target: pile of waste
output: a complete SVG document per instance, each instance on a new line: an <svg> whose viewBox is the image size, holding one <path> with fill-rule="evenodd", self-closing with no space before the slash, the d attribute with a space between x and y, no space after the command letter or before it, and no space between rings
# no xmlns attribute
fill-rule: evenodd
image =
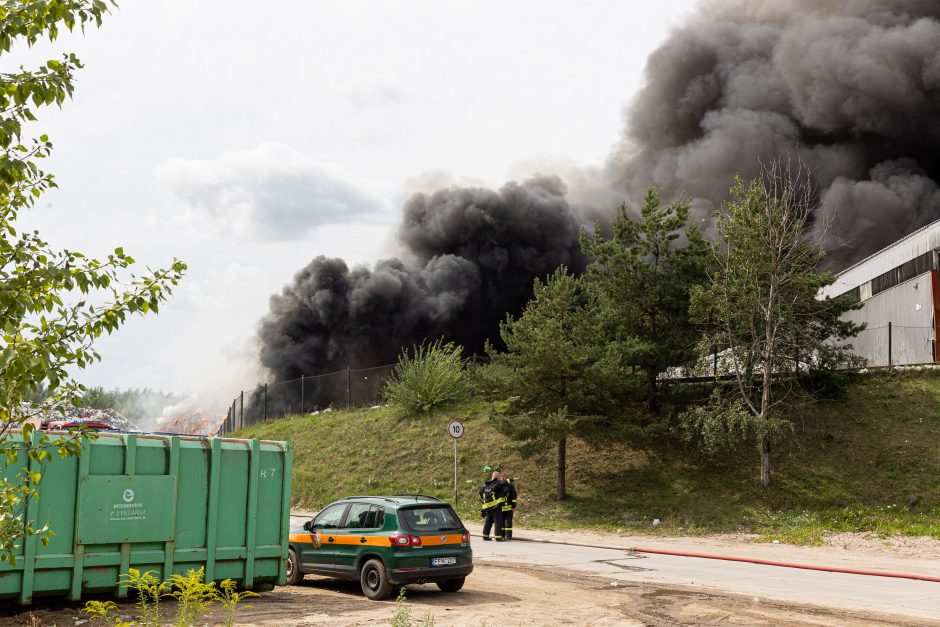
<svg viewBox="0 0 940 627"><path fill-rule="evenodd" d="M218 432L220 424L224 417L205 409L193 410L160 420L154 430L158 432L170 433L204 435L213 435Z"/></svg>
<svg viewBox="0 0 940 627"><path fill-rule="evenodd" d="M21 415L28 418L41 420L44 424L52 421L73 420L93 421L108 424L114 429L124 431L141 431L138 427L128 419L114 409L99 409L83 407L75 407L69 404L63 403L51 406L35 406L25 402L21 407Z"/></svg>

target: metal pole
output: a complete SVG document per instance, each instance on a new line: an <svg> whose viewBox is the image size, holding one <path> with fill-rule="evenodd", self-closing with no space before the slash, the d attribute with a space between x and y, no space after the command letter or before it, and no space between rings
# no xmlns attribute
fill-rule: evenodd
<svg viewBox="0 0 940 627"><path fill-rule="evenodd" d="M718 349L716 346L714 349L714 376L717 381L718 375Z"/></svg>
<svg viewBox="0 0 940 627"><path fill-rule="evenodd" d="M301 380L301 404L300 413L302 414L304 413L305 395L304 380L304 376L302 373Z"/></svg>
<svg viewBox="0 0 940 627"><path fill-rule="evenodd" d="M456 507L458 503L458 452L457 454L458 446L458 440L454 439L454 505Z"/></svg>
<svg viewBox="0 0 940 627"><path fill-rule="evenodd" d="M892 369L892 322L888 322L888 366L889 370Z"/></svg>
<svg viewBox="0 0 940 627"><path fill-rule="evenodd" d="M347 365L347 408L351 408L351 367Z"/></svg>
<svg viewBox="0 0 940 627"><path fill-rule="evenodd" d="M243 389L240 393L239 410L240 415L239 422L243 427L244 423L244 392Z"/></svg>
<svg viewBox="0 0 940 627"><path fill-rule="evenodd" d="M266 383L264 384L263 399L263 420L266 421L267 419L267 400L268 384Z"/></svg>

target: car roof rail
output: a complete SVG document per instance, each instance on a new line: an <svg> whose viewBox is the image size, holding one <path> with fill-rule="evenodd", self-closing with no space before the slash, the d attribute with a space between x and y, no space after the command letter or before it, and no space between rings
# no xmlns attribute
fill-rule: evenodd
<svg viewBox="0 0 940 627"><path fill-rule="evenodd" d="M416 502L419 498L423 498L440 502L446 502L441 499L437 497L423 494L413 493L397 493L392 496L399 497L415 497Z"/></svg>
<svg viewBox="0 0 940 627"><path fill-rule="evenodd" d="M347 496L340 499L340 501L344 500L357 499L373 499L382 500L390 502L397 502L393 499L388 497L383 496L369 495L356 495L352 496Z"/></svg>

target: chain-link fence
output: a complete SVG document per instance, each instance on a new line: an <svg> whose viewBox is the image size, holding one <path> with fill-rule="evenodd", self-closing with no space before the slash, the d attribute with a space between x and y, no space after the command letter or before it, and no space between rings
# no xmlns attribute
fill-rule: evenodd
<svg viewBox="0 0 940 627"><path fill-rule="evenodd" d="M382 389L395 363L364 369L347 369L319 375L305 376L292 380L270 384L262 384L251 390L241 392L232 402L217 435L223 436L256 423L282 417L327 409L375 405L382 401ZM889 367L937 362L936 332L933 326L921 327L896 325L890 322L884 326L864 328L857 336L843 342L853 354L863 359L865 365L872 367ZM715 352L714 375L721 373L730 374L729 366L720 360ZM669 378L672 383L703 380L701 376L686 377L681 375ZM475 355L465 361L468 366L486 363L486 358Z"/></svg>
<svg viewBox="0 0 940 627"><path fill-rule="evenodd" d="M890 323L879 327L867 327L856 336L845 341L851 352L865 360L866 366L881 367L933 363L937 361L937 348L935 344L936 333L934 327L923 327L903 326Z"/></svg>
<svg viewBox="0 0 940 627"><path fill-rule="evenodd" d="M370 368L360 369L349 368L334 372L310 376L303 376L297 379L270 384L262 384L251 390L240 392L231 403L225 420L220 427L218 435L223 436L256 423L286 416L307 413L332 408L340 408L375 405L381 401L382 388L394 365L389 364Z"/></svg>

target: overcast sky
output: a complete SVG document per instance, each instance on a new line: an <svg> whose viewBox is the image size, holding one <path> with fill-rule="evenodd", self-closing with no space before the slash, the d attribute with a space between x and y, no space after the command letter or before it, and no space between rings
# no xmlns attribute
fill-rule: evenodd
<svg viewBox="0 0 940 627"><path fill-rule="evenodd" d="M339 256L352 263L367 263L396 253L391 235L397 225L400 202L408 192L446 180L497 185L550 164L600 165L621 131L623 108L642 83L645 58L694 5L693 0L547 2L543 1L316 1L124 0L101 28L8 58L0 70L74 50L87 66L79 74L75 98L60 111L44 110L34 130L49 133L56 147L48 166L60 184L28 218L55 244L102 255L120 244L142 264L163 265L175 256L189 263L189 274L159 316L135 320L98 346L105 360L81 375L86 384L196 392L220 406L257 381L252 338L270 297L315 255Z"/></svg>

